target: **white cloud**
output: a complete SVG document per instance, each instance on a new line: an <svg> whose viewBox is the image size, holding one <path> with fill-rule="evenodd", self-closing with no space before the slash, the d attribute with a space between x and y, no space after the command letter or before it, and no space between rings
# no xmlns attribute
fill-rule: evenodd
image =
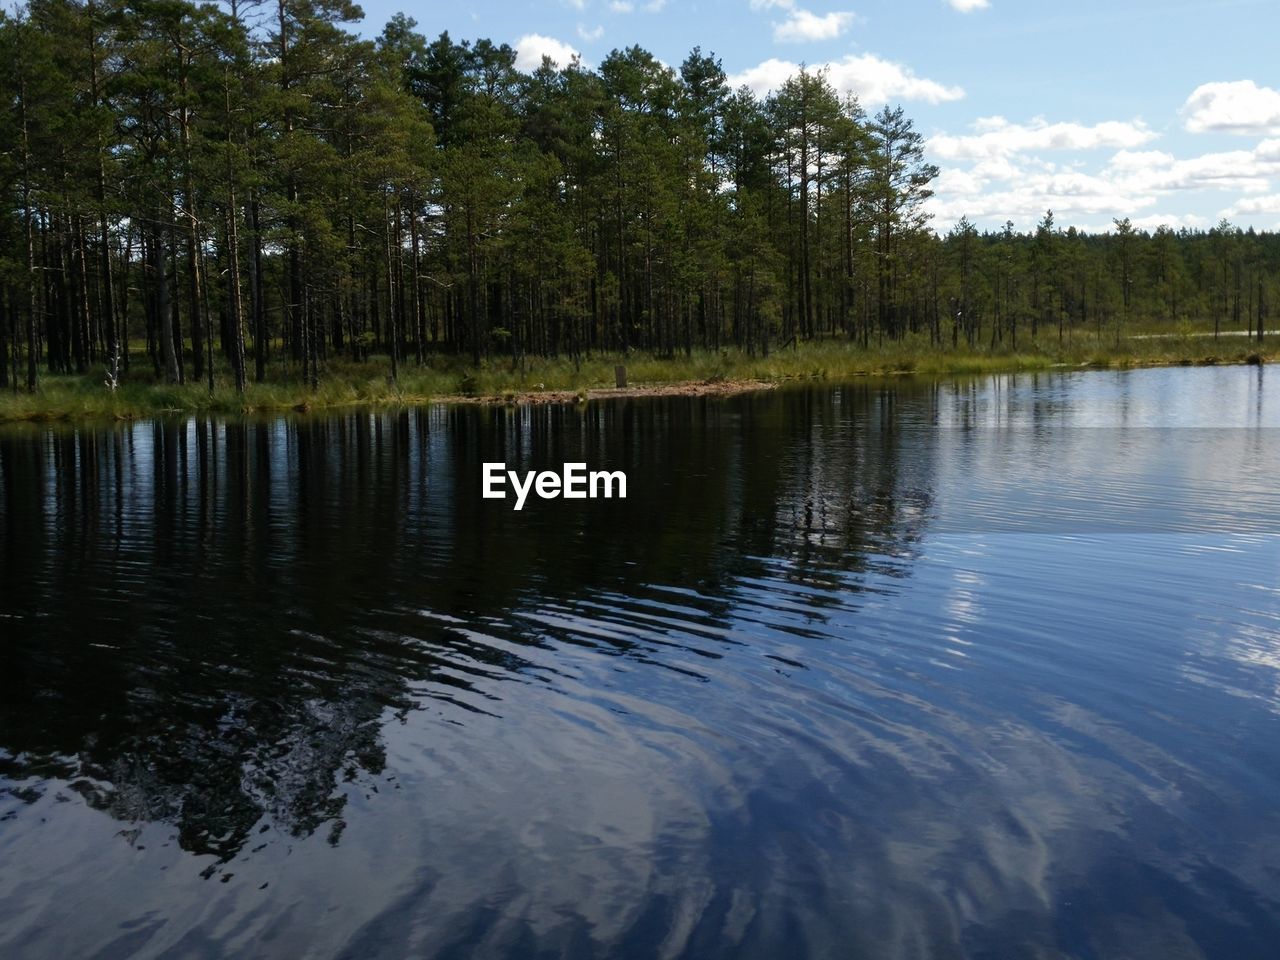
<svg viewBox="0 0 1280 960"><path fill-rule="evenodd" d="M1238 197L1226 216L1255 219L1280 212L1280 200L1270 184L1280 175L1280 140L1262 140L1254 149L1217 152L1181 158L1162 150L1119 149L1095 172L1034 155L1037 150L1086 150L1149 133L1141 124L1102 124L1085 128L1070 124L1013 125L992 118L982 121L980 137L935 137L927 141L927 152L940 157L939 143L952 159L934 183L935 197L928 203L937 228L944 230L963 214L977 221L1000 222L1010 218L1020 227L1032 226L1048 207L1054 210L1061 225L1071 224L1093 230L1106 227L1112 217L1131 216L1135 225L1147 230L1163 224L1173 227L1207 227L1208 219L1197 214L1171 215L1152 211L1173 195L1234 192ZM981 135L1007 133L1005 140L979 140ZM1059 132L1032 137L1034 130Z"/></svg>
<svg viewBox="0 0 1280 960"><path fill-rule="evenodd" d="M581 24L578 24L576 30L578 37L584 42L589 43L597 41L604 35L604 28L602 24L590 29Z"/></svg>
<svg viewBox="0 0 1280 960"><path fill-rule="evenodd" d="M1172 166L1177 159L1170 153L1159 151L1141 151L1121 150L1114 155L1110 162L1110 169L1120 173L1141 173L1152 168Z"/></svg>
<svg viewBox="0 0 1280 960"><path fill-rule="evenodd" d="M1193 133L1214 132L1255 135L1280 131L1280 91L1267 87L1260 87L1251 80L1215 82L1201 85L1190 95L1182 109L1185 128Z"/></svg>
<svg viewBox="0 0 1280 960"><path fill-rule="evenodd" d="M1229 218L1244 217L1262 215L1280 215L1280 194L1271 194L1264 196L1243 198L1222 212Z"/></svg>
<svg viewBox="0 0 1280 960"><path fill-rule="evenodd" d="M868 54L847 56L841 60L811 66L811 70L824 70L831 84L841 93L851 93L859 97L863 104L872 106L892 101L907 100L922 101L934 104L962 99L965 93L961 87L949 86L916 75L908 67ZM772 57L756 66L729 76L731 86L746 86L760 96L777 89L790 77L799 72L800 64Z"/></svg>
<svg viewBox="0 0 1280 960"><path fill-rule="evenodd" d="M1157 213L1134 217L1129 217L1131 224L1136 230L1154 233L1159 227L1166 227L1176 231L1183 228L1194 229L1205 229L1215 224L1217 220L1194 214L1179 214ZM1068 225L1090 234L1114 233L1116 228L1112 219L1103 214L1095 220L1083 219ZM1055 208L1055 220L1059 211Z"/></svg>
<svg viewBox="0 0 1280 960"><path fill-rule="evenodd" d="M660 12L666 7L667 0L650 0L650 2L646 4L644 8L646 12L655 13Z"/></svg>
<svg viewBox="0 0 1280 960"><path fill-rule="evenodd" d="M808 42L835 39L847 31L854 21L854 14L846 11L837 11L819 15L798 6L796 0L750 0L750 7L754 10L781 10L787 13L786 20L773 22L773 38L779 42Z"/></svg>
<svg viewBox="0 0 1280 960"><path fill-rule="evenodd" d="M1093 232L1110 229L1112 217L1129 217L1138 229L1153 230L1159 226L1205 228L1217 220L1211 214L1227 203L1222 215L1247 225L1270 227L1280 208L1280 136L1261 139L1266 132L1280 132L1280 93L1243 82L1203 85L1192 94L1181 114L1188 130L1250 133L1260 137L1251 148L1179 156L1166 147L1152 148L1159 135L1138 118L1088 124L1035 119L1017 124L999 116L980 118L961 134L938 133L926 141L926 153L943 166L927 208L934 217L934 228L944 231L963 215L991 227L1010 219L1020 228L1031 228L1050 207L1062 226L1073 225ZM1189 212L1170 215L1169 207Z"/></svg>
<svg viewBox="0 0 1280 960"><path fill-rule="evenodd" d="M805 9L796 8L791 10L787 19L773 24L773 38L779 42L809 42L834 39L843 34L853 22L853 14L848 12L831 12L824 15L817 15Z"/></svg>
<svg viewBox="0 0 1280 960"><path fill-rule="evenodd" d="M1267 193L1270 189L1270 178L1280 175L1280 155L1272 156L1268 148L1271 142L1265 140L1254 149L1210 153L1183 159L1161 152L1130 153L1122 151L1113 158L1106 171L1116 181L1136 189L1142 188L1163 191L1201 190L1236 190L1246 193Z"/></svg>
<svg viewBox="0 0 1280 960"><path fill-rule="evenodd" d="M974 125L975 133L961 136L941 135L930 138L930 151L938 157L950 160L963 159L977 160L986 158L1045 151L1079 151L1103 148L1132 148L1144 145L1157 136L1140 121L1111 121L1090 125L1069 122L1050 123L1042 118L1037 118L1026 124L1011 123L1002 117L989 117L978 120Z"/></svg>
<svg viewBox="0 0 1280 960"><path fill-rule="evenodd" d="M990 6L989 0L948 0L951 7L960 12L966 13L989 8Z"/></svg>
<svg viewBox="0 0 1280 960"><path fill-rule="evenodd" d="M634 4L628 0L612 0L609 6L611 11L622 14L627 14L633 12L634 8Z"/></svg>
<svg viewBox="0 0 1280 960"><path fill-rule="evenodd" d="M964 214L976 221L1001 222L1012 219L1020 229L1032 225L1049 209L1053 209L1060 223L1080 222L1082 217L1093 219L1134 214L1155 204L1158 198L1153 192L1137 193L1125 189L1104 177L1076 171L1061 172L1030 168L1019 171L1017 176L993 182L979 176L966 179L939 176L935 196L928 201L927 208L935 218L935 228L944 230Z"/></svg>
<svg viewBox="0 0 1280 960"><path fill-rule="evenodd" d="M1209 227L1211 224L1208 218L1193 214L1152 214L1132 219L1132 225L1139 230L1153 232L1162 226L1174 229L1188 228L1192 229ZM1108 224L1104 229L1109 229L1112 225Z"/></svg>
<svg viewBox="0 0 1280 960"><path fill-rule="evenodd" d="M580 55L578 51L568 44L544 35L534 33L522 36L514 45L517 52L515 64L516 68L526 72L535 70L541 66L542 58L547 55L559 68L567 67L574 58Z"/></svg>
<svg viewBox="0 0 1280 960"><path fill-rule="evenodd" d="M1268 176L1280 172L1280 164L1269 164L1261 160L1251 151L1218 152L1177 161L1164 171L1148 171L1142 175L1150 178L1154 187L1166 190L1202 189L1206 188L1239 190L1251 193L1265 192L1269 189Z"/></svg>

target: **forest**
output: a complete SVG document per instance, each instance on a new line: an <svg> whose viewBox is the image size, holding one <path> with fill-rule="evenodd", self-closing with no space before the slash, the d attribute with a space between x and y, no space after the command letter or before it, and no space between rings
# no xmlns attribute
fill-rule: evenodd
<svg viewBox="0 0 1280 960"><path fill-rule="evenodd" d="M220 5L171 0L35 0L0 19L0 190L0 386L35 391L46 373L208 385L290 378L315 388L337 361L384 364L388 379L446 356L467 363L636 353L662 358L732 349L759 356L818 339L869 345L915 338L938 349L1006 351L1087 331L1100 340L1181 324L1249 331L1261 339L1280 273L1280 236L1219 224L1208 231L1140 230L1122 218L1102 235L1059 229L1050 210L1032 231L980 231L967 219L940 233L925 212L935 176L924 139L900 106L870 110L835 91L822 72L803 70L765 98L731 87L718 58L697 48L675 69L637 46L613 51L594 69L576 62L522 72L510 45L427 36L399 14L371 41L354 32L363 12L346 0L228 0Z"/></svg>

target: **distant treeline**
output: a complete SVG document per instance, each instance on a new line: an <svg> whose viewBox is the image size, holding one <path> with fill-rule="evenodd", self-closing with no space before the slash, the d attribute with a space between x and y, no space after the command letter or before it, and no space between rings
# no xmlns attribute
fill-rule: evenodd
<svg viewBox="0 0 1280 960"><path fill-rule="evenodd" d="M372 42L347 30L362 12L344 0L286 0L200 5L178 0L39 0L0 20L0 188L0 384L35 388L40 371L126 370L131 342L143 340L157 379L212 381L215 356L223 356L238 388L280 366L317 383L327 358L386 355L390 373L435 354L580 357L588 352L640 349L662 355L732 346L759 353L809 338L838 336L865 342L927 333L936 344L1017 344L1019 338L1084 326L1108 335L1139 319L1262 325L1275 292L1280 244L1275 234L1242 233L1225 223L1207 232L1138 232L1125 221L1103 236L1058 230L1049 213L1035 232L980 234L966 221L939 238L923 211L937 169L925 161L923 140L899 107L867 115L855 99L839 97L821 73L802 71L765 100L729 87L719 61L696 48L676 70L636 46L609 54L596 70L573 64L521 72L509 46L426 38L400 15Z"/></svg>

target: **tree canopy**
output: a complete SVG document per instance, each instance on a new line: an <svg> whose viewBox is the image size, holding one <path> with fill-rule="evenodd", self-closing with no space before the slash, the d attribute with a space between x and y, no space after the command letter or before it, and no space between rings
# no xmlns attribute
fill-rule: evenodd
<svg viewBox="0 0 1280 960"><path fill-rule="evenodd" d="M413 20L397 14L374 41L350 31L363 13L347 0L227 0L219 6L176 0L34 0L0 21L0 141L0 384L35 388L41 371L75 372L106 365L114 378L141 361L162 381L210 380L218 362L240 386L278 366L317 383L331 358L385 356L390 374L441 353L482 360L642 350L660 355L730 347L761 353L808 338L842 337L859 341L927 335L936 344L1017 344L1019 336L1067 335L1081 325L1118 330L1125 321L1203 319L1261 329L1275 292L1278 240L1222 224L1207 232L1138 231L1126 219L1101 236L1060 230L1049 212L1033 233L978 232L967 219L939 237L924 212L937 169L926 161L924 140L899 106L868 114L854 97L841 97L822 72L803 69L766 98L731 88L718 58L697 48L675 69L638 47L615 50L594 70L576 62L522 72L509 45L422 35Z"/></svg>

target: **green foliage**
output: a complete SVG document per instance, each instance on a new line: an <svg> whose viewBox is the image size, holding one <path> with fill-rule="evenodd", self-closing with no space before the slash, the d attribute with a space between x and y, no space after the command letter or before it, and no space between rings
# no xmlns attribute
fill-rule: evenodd
<svg viewBox="0 0 1280 960"><path fill-rule="evenodd" d="M899 106L867 116L855 98L839 96L823 72L802 69L766 99L730 87L719 59L697 48L674 70L638 46L612 51L594 71L576 62L522 72L509 45L422 36L411 19L397 14L374 41L350 32L362 12L346 0L282 0L264 17L186 0L34 0L0 21L0 139L0 190L0 388L77 375L96 385L119 343L138 344L116 373L118 403L130 403L132 387L188 407L197 393L219 403L229 383L248 405L308 390L316 402L448 392L518 389L550 379L576 389L620 355L633 370L732 378L749 362L768 376L848 369L838 350L884 357L884 369L925 369L941 351L1000 358L1046 344L1064 355L1086 343L1124 352L1128 333L1187 324L1259 331L1279 296L1280 242L1222 223L1207 233L1138 230L1126 219L1100 237L1061 230L1049 212L1032 233L981 233L965 218L943 237L931 231L924 207L938 169L926 162L923 139Z"/></svg>

